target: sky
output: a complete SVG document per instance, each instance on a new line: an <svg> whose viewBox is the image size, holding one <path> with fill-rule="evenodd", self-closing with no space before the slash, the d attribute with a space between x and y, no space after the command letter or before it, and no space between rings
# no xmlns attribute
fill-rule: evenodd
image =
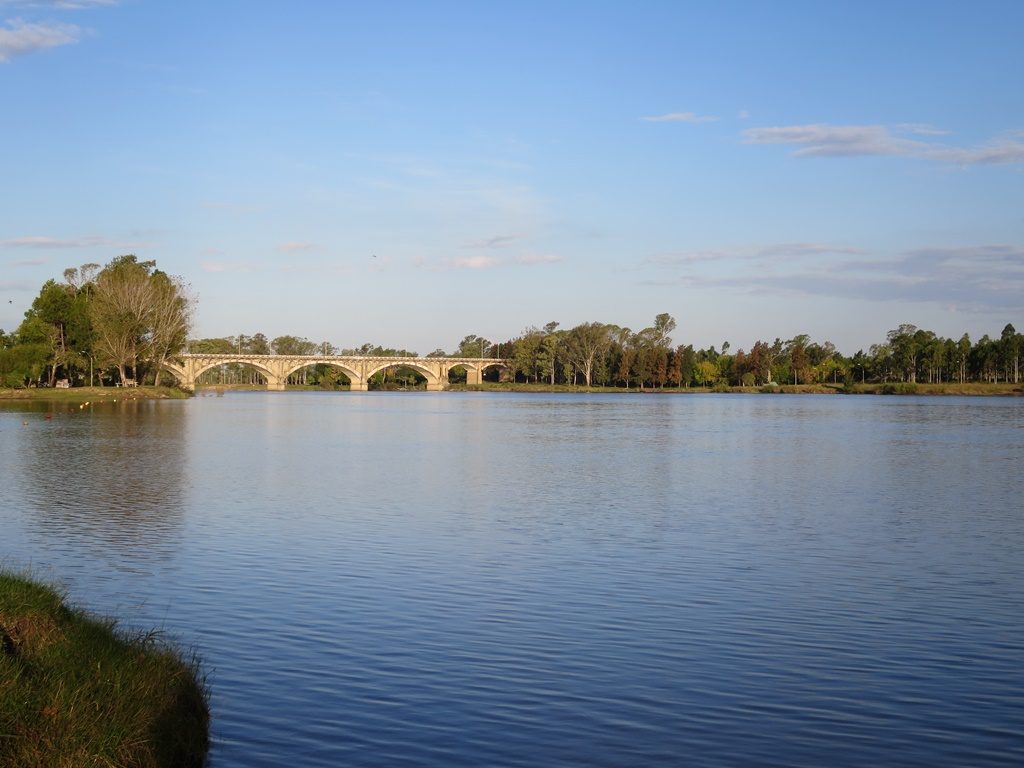
<svg viewBox="0 0 1024 768"><path fill-rule="evenodd" d="M470 332L501 342L532 326L600 321L640 330L665 311L677 320L674 342L748 349L756 340L807 334L852 355L905 322L948 336L997 336L1007 322L1024 329L1024 5L1005 2L585 2L349 2L321 0L0 0L0 329L14 330L44 281L69 268L131 252L188 283L197 301L193 337L290 334L344 347L374 344L418 351L451 350Z"/></svg>

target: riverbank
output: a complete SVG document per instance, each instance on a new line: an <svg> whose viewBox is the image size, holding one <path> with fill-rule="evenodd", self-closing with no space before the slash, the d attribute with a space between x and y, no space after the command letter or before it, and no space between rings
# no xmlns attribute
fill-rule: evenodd
<svg viewBox="0 0 1024 768"><path fill-rule="evenodd" d="M143 386L130 388L102 387L48 388L24 388L18 389L0 388L0 400L19 400L73 403L131 401L159 399L187 399L190 394L174 387L163 387Z"/></svg>
<svg viewBox="0 0 1024 768"><path fill-rule="evenodd" d="M90 765L135 766L147 768L202 767L208 747L208 710L205 685L195 659L183 656L153 634L129 633L117 629L113 623L67 607L57 591L21 576L0 572L0 768L35 768Z"/></svg>
<svg viewBox="0 0 1024 768"><path fill-rule="evenodd" d="M813 394L979 396L1024 396L1024 384L1004 383L943 383L939 384L877 383L854 384L850 386L828 383L750 387L721 387L658 388L592 387L532 383L486 382L480 385L451 385L449 391L557 393L602 393L679 395L716 393L731 394ZM16 389L0 389L0 401L16 400L20 401L66 403L72 404L190 398L193 394L172 387L103 388L94 387L81 387L68 389L42 388ZM266 391L262 385L231 385L198 387L195 396L223 395L227 391ZM288 391L325 391L348 392L347 388L328 390L311 386L289 386Z"/></svg>
<svg viewBox="0 0 1024 768"><path fill-rule="evenodd" d="M564 393L610 393L675 395L719 393L726 394L820 394L887 395L984 396L1024 396L1024 383L946 383L938 384L874 383L848 385L827 383L790 385L770 385L755 387L703 387L646 389L615 387L587 387L560 385L512 383L503 382L468 386L462 385L450 387L458 391Z"/></svg>

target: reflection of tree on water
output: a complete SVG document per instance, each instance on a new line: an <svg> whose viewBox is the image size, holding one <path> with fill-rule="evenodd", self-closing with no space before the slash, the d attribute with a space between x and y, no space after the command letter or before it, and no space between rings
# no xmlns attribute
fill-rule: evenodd
<svg viewBox="0 0 1024 768"><path fill-rule="evenodd" d="M15 458L13 500L24 510L28 529L36 528L48 552L12 553L20 558L48 559L51 546L68 554L104 559L116 570L148 570L152 562L169 560L179 545L183 516L184 448L186 409L181 404L147 401L100 404L83 409L55 409L45 414L27 412Z"/></svg>

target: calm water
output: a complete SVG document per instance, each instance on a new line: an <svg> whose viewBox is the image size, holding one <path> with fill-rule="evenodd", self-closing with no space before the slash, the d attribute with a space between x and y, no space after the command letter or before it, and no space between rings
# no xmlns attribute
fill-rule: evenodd
<svg viewBox="0 0 1024 768"><path fill-rule="evenodd" d="M211 766L342 766L1012 765L1024 761L1024 399L794 396L616 396L248 393L175 402L0 410L0 562L62 582L77 603L140 626L157 626L200 651L210 675L214 716Z"/></svg>

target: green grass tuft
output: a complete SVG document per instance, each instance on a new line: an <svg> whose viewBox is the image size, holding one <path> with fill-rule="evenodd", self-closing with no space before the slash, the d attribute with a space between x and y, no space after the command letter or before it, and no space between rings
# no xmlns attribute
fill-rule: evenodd
<svg viewBox="0 0 1024 768"><path fill-rule="evenodd" d="M57 591L20 576L0 572L0 768L48 768L56 766L108 766L118 768L190 768L204 764L208 746L208 708L206 687L195 656L184 657L153 633L127 633L111 623L67 607Z"/></svg>

